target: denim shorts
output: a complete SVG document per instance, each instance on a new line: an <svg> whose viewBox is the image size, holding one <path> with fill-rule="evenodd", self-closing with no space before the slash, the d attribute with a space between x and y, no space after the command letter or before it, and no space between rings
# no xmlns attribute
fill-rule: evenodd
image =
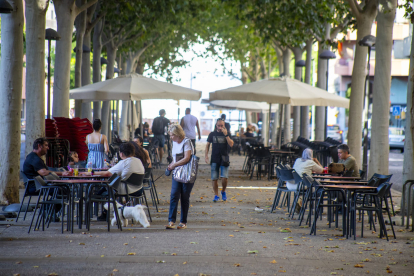
<svg viewBox="0 0 414 276"><path fill-rule="evenodd" d="M156 134L158 135L154 135L154 139L158 140L159 142L159 147L162 148L164 147L165 143L165 136L162 134Z"/></svg>
<svg viewBox="0 0 414 276"><path fill-rule="evenodd" d="M221 172L220 174L220 178L228 178L228 174L229 167L221 166L217 163L211 163L211 180L217 180L219 177L219 171Z"/></svg>

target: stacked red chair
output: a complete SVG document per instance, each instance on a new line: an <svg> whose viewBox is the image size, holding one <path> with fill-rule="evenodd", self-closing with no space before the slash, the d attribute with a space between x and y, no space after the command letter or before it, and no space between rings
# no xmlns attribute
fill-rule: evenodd
<svg viewBox="0 0 414 276"><path fill-rule="evenodd" d="M54 117L57 127L60 138L67 139L70 143L70 147L71 151L76 151L78 154L80 162L86 160L88 155L88 150L87 146L85 142L87 135L93 132L92 125L88 119L84 118L85 119L76 118L70 119L62 117Z"/></svg>
<svg viewBox="0 0 414 276"><path fill-rule="evenodd" d="M50 119L46 119L45 122L45 131L46 137L59 137L59 134L55 120Z"/></svg>

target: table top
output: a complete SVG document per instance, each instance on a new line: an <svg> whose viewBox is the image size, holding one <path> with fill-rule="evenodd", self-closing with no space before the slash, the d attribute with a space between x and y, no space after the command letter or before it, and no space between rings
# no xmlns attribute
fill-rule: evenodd
<svg viewBox="0 0 414 276"><path fill-rule="evenodd" d="M376 187L369 186L353 185L339 185L341 186L335 185L321 185L321 187L328 188L332 188L349 189L376 189Z"/></svg>
<svg viewBox="0 0 414 276"><path fill-rule="evenodd" d="M81 184L96 183L100 183L107 182L107 180L93 180L78 179L74 180L45 180L46 182L51 183L59 183L76 184Z"/></svg>
<svg viewBox="0 0 414 276"><path fill-rule="evenodd" d="M356 185L361 184L366 184L369 182L365 181L352 181L346 180L342 181L336 180L320 180L319 182L323 183L334 184L349 184L353 185L352 184Z"/></svg>
<svg viewBox="0 0 414 276"><path fill-rule="evenodd" d="M105 171L109 170L109 168L93 168L93 171ZM79 171L86 171L89 169L85 168L79 168Z"/></svg>
<svg viewBox="0 0 414 276"><path fill-rule="evenodd" d="M334 176L320 176L316 175L311 177L319 179L324 179L341 180L359 180L362 178L358 177L350 177Z"/></svg>
<svg viewBox="0 0 414 276"><path fill-rule="evenodd" d="M81 175L77 176L71 175L73 176L62 176L62 178L65 178L80 179L97 178L109 178L108 176L96 175L90 176L92 175Z"/></svg>

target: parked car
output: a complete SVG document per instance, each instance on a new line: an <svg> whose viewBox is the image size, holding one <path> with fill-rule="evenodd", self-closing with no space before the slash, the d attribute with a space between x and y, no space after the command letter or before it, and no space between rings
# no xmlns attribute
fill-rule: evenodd
<svg viewBox="0 0 414 276"><path fill-rule="evenodd" d="M405 129L403 128L390 127L389 130L389 143L390 149L400 149L401 152L404 152L405 134Z"/></svg>
<svg viewBox="0 0 414 276"><path fill-rule="evenodd" d="M26 126L26 120L25 119L21 119L21 134L25 134Z"/></svg>
<svg viewBox="0 0 414 276"><path fill-rule="evenodd" d="M343 143L343 131L341 130L339 125L335 124L331 125L327 125L327 137L329 137L339 141L339 142Z"/></svg>

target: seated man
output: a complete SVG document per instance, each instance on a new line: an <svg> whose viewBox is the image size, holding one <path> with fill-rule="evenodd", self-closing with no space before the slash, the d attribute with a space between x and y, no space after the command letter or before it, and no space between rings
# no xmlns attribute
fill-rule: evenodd
<svg viewBox="0 0 414 276"><path fill-rule="evenodd" d="M46 155L47 151L49 148L47 139L43 138L39 138L34 141L33 146L33 151L29 154L27 156L24 162L22 171L30 180L37 176L46 176L53 172L49 170L41 157ZM36 187L33 182L29 182L28 193L32 195L36 193ZM60 176L65 176L72 174L69 172L62 172L54 171L54 173ZM55 213L61 209L61 205L56 203L55 208ZM52 221L56 222L60 221L58 217L54 216Z"/></svg>
<svg viewBox="0 0 414 276"><path fill-rule="evenodd" d="M345 168L345 170L349 171L353 170L352 177L360 177L359 172L359 168L354 157L350 155L350 151L348 145L344 144L342 144L338 146L338 153L339 161L338 163L344 164Z"/></svg>
<svg viewBox="0 0 414 276"><path fill-rule="evenodd" d="M119 151L119 155L122 160L117 164L111 168L107 171L103 171L95 172L94 175L98 175L110 177L115 173L121 177L121 181L126 181L130 177L132 173L139 174L145 174L145 169L142 163L139 159L135 157L134 152L134 146L129 142L127 143L121 143ZM128 194L132 196L140 196L142 193L142 186L138 186L134 185L128 183ZM127 194L125 188L125 184L122 184L116 187L113 187L119 195L123 195ZM105 221L106 219L107 211L104 209L102 215L97 219L100 221ZM80 175L90 175L90 172L85 172Z"/></svg>
<svg viewBox="0 0 414 276"><path fill-rule="evenodd" d="M45 176L49 175L52 171L48 170L48 168L41 157L46 155L47 151L49 148L47 139L43 138L39 138L34 141L33 146L33 151L29 154L27 156L24 162L22 171L30 180L37 176ZM34 183L30 183L28 191L31 195L36 192L36 188ZM64 172L54 171L54 173L60 176L70 175L70 172Z"/></svg>

